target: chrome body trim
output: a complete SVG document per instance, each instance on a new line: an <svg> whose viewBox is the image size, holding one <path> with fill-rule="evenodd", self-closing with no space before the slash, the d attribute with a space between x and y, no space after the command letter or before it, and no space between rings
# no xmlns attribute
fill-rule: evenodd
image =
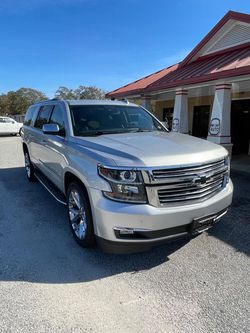
<svg viewBox="0 0 250 333"><path fill-rule="evenodd" d="M37 173L35 173L35 175L38 180L49 193L60 203L66 206L67 205L66 201L63 201L58 198L45 184L41 179Z"/></svg>

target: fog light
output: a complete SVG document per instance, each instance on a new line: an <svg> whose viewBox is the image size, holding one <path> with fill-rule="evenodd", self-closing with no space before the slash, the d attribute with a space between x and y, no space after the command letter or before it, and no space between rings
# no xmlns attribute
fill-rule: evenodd
<svg viewBox="0 0 250 333"><path fill-rule="evenodd" d="M134 234L134 230L133 229L125 228L124 229L120 229L119 232L120 235L130 235Z"/></svg>

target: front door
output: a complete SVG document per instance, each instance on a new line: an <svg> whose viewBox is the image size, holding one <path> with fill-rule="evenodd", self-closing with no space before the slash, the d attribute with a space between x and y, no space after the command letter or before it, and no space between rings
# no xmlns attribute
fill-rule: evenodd
<svg viewBox="0 0 250 333"><path fill-rule="evenodd" d="M53 110L50 117L49 123L58 125L61 132L56 135L45 135L46 145L44 146L43 159L44 168L46 169L46 176L63 192L63 173L64 169L68 164L67 160L64 155L65 145L65 113L61 106L56 105Z"/></svg>
<svg viewBox="0 0 250 333"><path fill-rule="evenodd" d="M231 110L231 134L233 146L233 154L249 154L250 128L250 99L247 100L240 100L232 101Z"/></svg>
<svg viewBox="0 0 250 333"><path fill-rule="evenodd" d="M210 106L208 105L204 105L202 106L194 106L193 113L193 122L192 135L196 137L203 138L207 138L208 132L209 121L210 111Z"/></svg>

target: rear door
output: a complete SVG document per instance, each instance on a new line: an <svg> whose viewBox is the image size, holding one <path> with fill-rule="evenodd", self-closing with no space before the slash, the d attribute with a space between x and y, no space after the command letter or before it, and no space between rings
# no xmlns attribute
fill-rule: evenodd
<svg viewBox="0 0 250 333"><path fill-rule="evenodd" d="M37 117L35 121L34 126L32 133L32 140L30 144L30 151L32 156L32 160L35 165L43 172L46 174L46 169L44 165L45 155L45 153L47 141L46 135L42 132L42 128L44 124L48 124L49 122L50 116L54 106L52 105L45 105L40 107Z"/></svg>
<svg viewBox="0 0 250 333"><path fill-rule="evenodd" d="M15 120L11 118L7 118L8 120L8 121L10 128L10 133L11 133L15 134L19 132L19 128L18 124Z"/></svg>

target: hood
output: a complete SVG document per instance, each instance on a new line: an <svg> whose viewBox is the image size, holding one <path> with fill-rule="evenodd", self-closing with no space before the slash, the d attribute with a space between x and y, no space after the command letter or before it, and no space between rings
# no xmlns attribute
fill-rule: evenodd
<svg viewBox="0 0 250 333"><path fill-rule="evenodd" d="M221 146L217 145L206 140L196 138L192 136L170 132L143 132L141 133L128 133L103 135L95 137L74 137L74 141L85 149L94 154L96 158L100 157L98 162L102 162L106 158L109 164L112 159L114 165L122 166L145 167L173 166L186 164L201 163L223 158L228 152Z"/></svg>

